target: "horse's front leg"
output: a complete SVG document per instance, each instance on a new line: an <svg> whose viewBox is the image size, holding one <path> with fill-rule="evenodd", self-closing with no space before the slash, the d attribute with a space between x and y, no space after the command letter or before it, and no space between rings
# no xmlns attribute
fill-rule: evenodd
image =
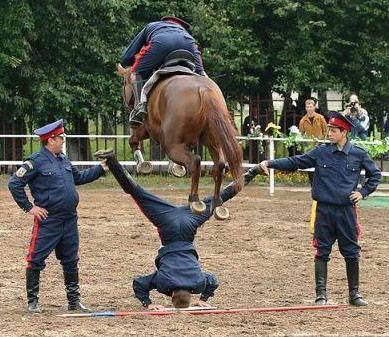
<svg viewBox="0 0 389 337"><path fill-rule="evenodd" d="M214 213L215 218L219 220L226 220L229 216L229 212L227 208L223 204L220 193L224 170L225 168L225 162L220 160L220 156L219 152L215 149L209 149L214 162L213 176L214 182L214 196L211 208L211 212Z"/></svg>
<svg viewBox="0 0 389 337"><path fill-rule="evenodd" d="M138 174L139 173L145 174L149 174L151 173L153 168L151 162L147 161L145 161L143 155L141 151L140 141L149 138L149 136L147 132L144 127L145 126L142 126L136 129L131 129L131 136L129 140L129 144L132 149L134 154L134 158L137 163L136 169Z"/></svg>

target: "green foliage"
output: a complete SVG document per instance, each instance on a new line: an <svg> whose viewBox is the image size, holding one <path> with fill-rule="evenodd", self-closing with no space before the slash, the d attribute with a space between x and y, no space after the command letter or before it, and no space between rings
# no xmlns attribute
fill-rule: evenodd
<svg viewBox="0 0 389 337"><path fill-rule="evenodd" d="M144 25L165 15L176 15L192 23L192 32L202 50L206 71L221 87L231 107L252 93L275 90L284 93L294 90L303 91L307 88L322 90L330 88L359 93L368 111L374 115L383 110L388 103L389 82L388 77L389 55L388 47L389 15L387 0L344 1L326 0L289 1L285 0L183 0L163 1L141 0L49 0L45 1L23 0L2 0L0 6L0 109L7 112L7 118L24 116L39 124L62 116L71 121L79 117L90 118L100 113L114 119L122 108L120 91L121 83L115 72L121 51Z"/></svg>
<svg viewBox="0 0 389 337"><path fill-rule="evenodd" d="M354 144L363 148L369 153L370 157L375 158L379 158L383 155L387 154L389 151L389 137L386 137L383 141L378 140L374 140L372 139L368 141L366 141L358 139L353 139L352 141Z"/></svg>

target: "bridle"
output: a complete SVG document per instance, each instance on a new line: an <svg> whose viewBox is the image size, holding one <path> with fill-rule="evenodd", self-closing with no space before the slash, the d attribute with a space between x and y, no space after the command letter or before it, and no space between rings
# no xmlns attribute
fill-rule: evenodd
<svg viewBox="0 0 389 337"><path fill-rule="evenodd" d="M123 77L123 87L122 91L123 102L125 109L126 112L130 111L132 108L131 102L133 101L133 94L129 100L127 100L126 89L126 85L128 84L127 79L127 73L126 76Z"/></svg>

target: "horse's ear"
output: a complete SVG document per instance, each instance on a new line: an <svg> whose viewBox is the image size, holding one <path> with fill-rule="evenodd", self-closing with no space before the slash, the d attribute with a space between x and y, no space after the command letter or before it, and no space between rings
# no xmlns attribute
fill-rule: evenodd
<svg viewBox="0 0 389 337"><path fill-rule="evenodd" d="M119 75L120 76L124 77L126 75L127 71L119 62L117 66L117 71Z"/></svg>

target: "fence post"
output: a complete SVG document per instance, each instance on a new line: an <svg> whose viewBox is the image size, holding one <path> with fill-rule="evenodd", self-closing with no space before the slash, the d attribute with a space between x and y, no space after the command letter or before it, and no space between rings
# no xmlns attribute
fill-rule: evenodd
<svg viewBox="0 0 389 337"><path fill-rule="evenodd" d="M274 160L275 156L275 152L274 139L270 138L269 145L269 160ZM270 196L274 196L274 188L275 183L274 174L274 169L270 169Z"/></svg>

